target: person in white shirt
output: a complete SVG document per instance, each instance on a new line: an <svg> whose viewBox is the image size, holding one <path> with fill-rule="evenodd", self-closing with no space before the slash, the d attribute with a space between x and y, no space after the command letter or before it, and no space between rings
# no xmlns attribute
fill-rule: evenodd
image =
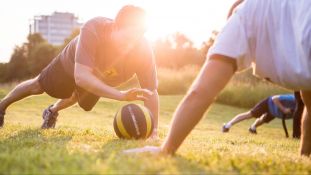
<svg viewBox="0 0 311 175"><path fill-rule="evenodd" d="M311 0L301 0L297 1L289 0L245 0L238 6L218 36L214 44L208 53L208 59L203 66L201 71L184 98L179 105L174 114L169 133L161 147L147 147L131 150L135 152L149 151L154 152L162 152L168 154L174 154L186 137L203 116L204 113L220 92L224 88L236 71L240 71L250 67L254 69L254 74L266 79L274 83L293 90L300 91L305 105L304 115L302 121L302 131L300 152L303 155L309 156L311 152L311 9Z"/></svg>

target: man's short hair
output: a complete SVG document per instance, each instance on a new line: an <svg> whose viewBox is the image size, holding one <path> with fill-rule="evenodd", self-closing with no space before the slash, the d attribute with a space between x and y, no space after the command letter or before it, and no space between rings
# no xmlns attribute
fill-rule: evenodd
<svg viewBox="0 0 311 175"><path fill-rule="evenodd" d="M144 29L145 29L145 22L146 14L145 10L140 7L139 7L132 5L126 5L120 9L115 19L115 22L117 26L121 28L132 27L138 27Z"/></svg>

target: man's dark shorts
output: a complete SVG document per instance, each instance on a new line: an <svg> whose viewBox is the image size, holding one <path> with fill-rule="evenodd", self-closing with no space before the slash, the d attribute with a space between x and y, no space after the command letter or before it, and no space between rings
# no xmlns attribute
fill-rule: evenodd
<svg viewBox="0 0 311 175"><path fill-rule="evenodd" d="M99 99L99 97L79 87L75 84L74 78L68 75L64 69L64 68L59 57L56 57L48 66L43 69L39 76L39 82L41 86L41 87L46 93L52 97L60 99L65 99L69 98L73 95L74 91L76 95L78 99L78 103L80 107L87 111L91 110L95 105Z"/></svg>
<svg viewBox="0 0 311 175"><path fill-rule="evenodd" d="M256 118L260 118L263 114L264 116L264 118L263 119L265 123L268 123L275 118L274 116L270 114L269 109L268 103L269 99L269 97L267 98L256 104L256 105L251 111L251 115Z"/></svg>

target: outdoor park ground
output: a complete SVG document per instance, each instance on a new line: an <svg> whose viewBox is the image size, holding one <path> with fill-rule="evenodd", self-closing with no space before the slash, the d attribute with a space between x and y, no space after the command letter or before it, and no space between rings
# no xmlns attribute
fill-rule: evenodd
<svg viewBox="0 0 311 175"><path fill-rule="evenodd" d="M42 122L41 112L55 100L45 95L35 97L31 97L14 104L8 109L4 126L0 131L0 172L6 174L219 174L229 173L250 174L311 174L311 162L309 158L298 156L299 140L285 137L281 121L276 119L267 125L258 128L258 135L251 135L248 131L248 127L254 120L243 122L233 127L229 133L223 134L220 129L223 123L246 109L234 107L217 103L211 106L199 124L179 149L175 156L154 155L150 154L128 155L123 154L121 150L150 145L160 145L167 133L173 112L182 97L181 95L160 97L160 118L159 129L160 141L121 140L115 135L112 124L115 112L123 103L112 100L102 99L91 112L85 112L76 105L61 112L55 129L47 130L39 129ZM292 125L291 121L287 121L288 130L291 134Z"/></svg>

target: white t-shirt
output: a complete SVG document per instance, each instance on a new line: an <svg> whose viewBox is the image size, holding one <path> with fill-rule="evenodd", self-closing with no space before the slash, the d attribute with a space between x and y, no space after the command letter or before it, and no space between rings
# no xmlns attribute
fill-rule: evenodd
<svg viewBox="0 0 311 175"><path fill-rule="evenodd" d="M238 70L242 70L252 66L255 74L261 77L269 79L273 82L288 88L296 90L311 90L311 0L246 0L237 7L236 13L231 16L227 23L219 34L214 44L208 54L209 57L214 54L219 54L231 57L237 59Z"/></svg>

